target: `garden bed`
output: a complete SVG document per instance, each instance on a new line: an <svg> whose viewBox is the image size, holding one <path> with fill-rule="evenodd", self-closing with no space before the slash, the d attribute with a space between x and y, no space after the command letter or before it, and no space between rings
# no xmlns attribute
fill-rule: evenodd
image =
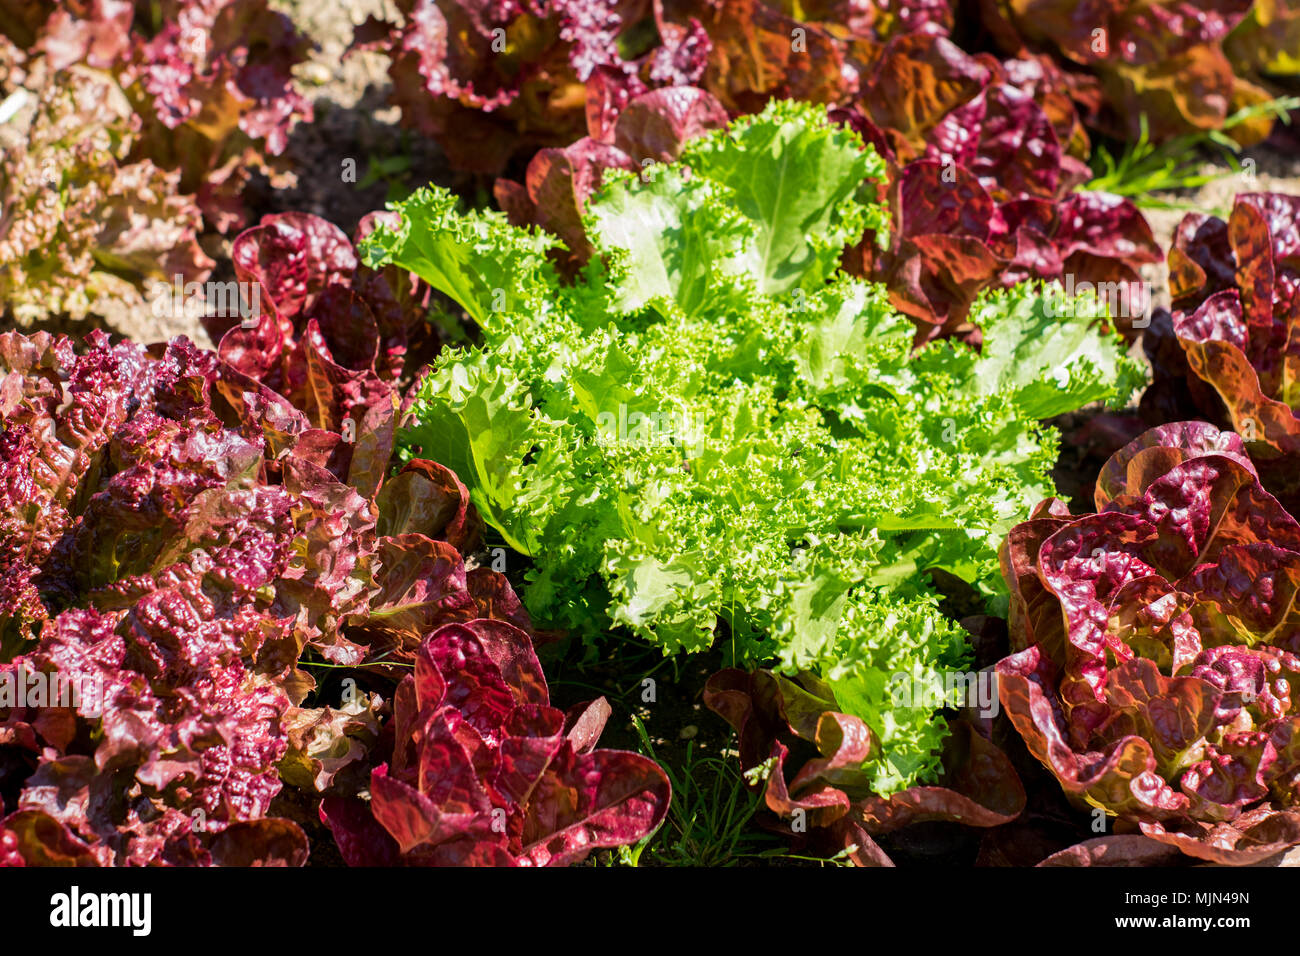
<svg viewBox="0 0 1300 956"><path fill-rule="evenodd" d="M1300 666L1300 161L1294 149L1300 7L1287 0L1240 0L1197 18L1173 3L1119 4L1090 27L1027 1L799 11L757 0L520 4L141 1L22 5L0 20L5 212L0 225L0 495L0 865L1163 866L1288 866L1299 844L1300 723L1290 697Z"/></svg>

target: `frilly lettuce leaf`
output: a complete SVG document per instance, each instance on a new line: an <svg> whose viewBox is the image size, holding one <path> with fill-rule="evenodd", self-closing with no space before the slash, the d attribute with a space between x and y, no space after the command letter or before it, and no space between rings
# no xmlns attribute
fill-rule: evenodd
<svg viewBox="0 0 1300 956"><path fill-rule="evenodd" d="M1002 591L996 549L1004 533L1051 489L1057 435L1038 419L1093 401L1126 399L1135 372L1116 341L1096 331L1095 309L1064 309L1049 324L1040 290L1022 287L982 299L985 351L939 342L914 353L911 321L891 311L886 291L835 271L836 256L870 224L884 225L869 179L878 163L853 132L829 127L823 108L778 104L693 142L681 162L644 177L613 176L591 201L586 224L598 254L570 286L546 266L536 236L489 216L457 214L447 196L428 191L397 207L403 225L371 240L368 262L402 264L459 301L482 324L483 349L444 352L415 399L415 423L402 440L458 471L487 521L535 563L524 602L542 624L574 628L590 641L615 624L671 652L703 650L724 635L737 657L819 675L883 743L864 768L883 794L932 777L945 727L932 710L892 707L887 688L892 673L934 674L963 663L968 652L958 630L940 614L926 571L942 567L991 594ZM504 310L483 316L483 291L509 287Z"/></svg>

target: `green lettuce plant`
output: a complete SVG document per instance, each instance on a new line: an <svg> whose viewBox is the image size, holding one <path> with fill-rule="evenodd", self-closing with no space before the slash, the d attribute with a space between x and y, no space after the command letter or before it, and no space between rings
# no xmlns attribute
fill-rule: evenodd
<svg viewBox="0 0 1300 956"><path fill-rule="evenodd" d="M891 309L885 291L840 272L839 255L870 226L883 235L888 224L876 195L884 164L854 133L827 121L825 108L780 101L724 130L692 140L677 163L612 176L587 205L585 226L596 253L573 284L563 282L547 255L558 241L489 213L460 213L452 196L430 188L393 207L401 221L375 232L362 249L367 262L405 267L457 301L480 327L482 345L444 352L419 391L403 441L460 474L484 518L513 549L533 559L524 598L540 626L570 628L589 642L619 628L659 644L666 653L701 651L720 641L739 662L771 662L785 674L811 673L828 684L842 710L865 721L875 739L864 768L875 792L885 795L934 776L946 726L929 701L892 701L888 679L903 672L939 685L944 670L968 663L962 633L940 613L927 571L940 568L995 596L1001 589L996 549L1006 531L1052 489L1047 473L1056 458L1057 434L1039 421L1096 401L1127 399L1138 375L1089 302L1065 302L1024 286L976 301L983 350L936 342L913 354L913 325Z"/></svg>

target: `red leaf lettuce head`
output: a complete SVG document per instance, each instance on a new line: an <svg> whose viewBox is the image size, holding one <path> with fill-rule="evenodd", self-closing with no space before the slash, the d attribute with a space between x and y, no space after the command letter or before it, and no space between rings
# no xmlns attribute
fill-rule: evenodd
<svg viewBox="0 0 1300 956"><path fill-rule="evenodd" d="M445 467L416 458L389 479L400 375L411 331L425 311L409 276L360 268L348 238L315 216L272 216L233 244L238 290L227 302L257 305L238 316L208 316L219 352L202 352L183 339L147 349L92 333L81 355L68 338L0 333L0 790L19 796L4 827L26 862L71 858L100 864L302 862L307 848L297 824L272 816L282 777L311 792L329 787L340 772L360 766L378 736L377 697L339 711L301 706L315 683L297 664L304 651L336 665L360 665L372 653L393 669L414 661L423 637L443 624L491 618L527 631L531 624L503 574L464 562L479 545L480 524L463 483ZM71 683L87 699L67 701L47 688ZM33 682L46 688L39 697L17 691Z"/></svg>
<svg viewBox="0 0 1300 956"><path fill-rule="evenodd" d="M454 168L499 175L512 157L543 147L567 145L583 133L587 103L586 84L599 71L607 71L615 80L619 96L629 98L652 86L690 84L700 78L711 43L693 16L680 25L664 19L660 5L641 0L551 0L516 0L488 5L470 0L403 0L397 4L402 20L396 25L373 18L357 30L356 46L381 46L392 56L393 101L402 107L403 121L438 139Z"/></svg>
<svg viewBox="0 0 1300 956"><path fill-rule="evenodd" d="M1224 49L1238 77L1246 77L1271 93L1282 95L1294 93L1296 82L1300 75L1300 58L1295 54L1300 48L1300 2L1296 0L1254 0L1249 13L1233 30L1224 41ZM1300 109L1291 110L1290 123L1274 123L1272 143L1284 149L1300 148L1300 132L1297 128Z"/></svg>
<svg viewBox="0 0 1300 956"><path fill-rule="evenodd" d="M244 224L246 217L242 196L254 170L264 172L275 185L292 180L278 159L287 149L289 132L298 120L311 121L313 109L296 87L290 70L305 59L311 43L284 14L270 10L267 0L165 0L160 9L161 17L148 39L135 35L132 59L125 69L131 95L147 121L144 149L166 168L179 170L183 189L196 192L206 219L222 233Z"/></svg>
<svg viewBox="0 0 1300 956"><path fill-rule="evenodd" d="M1086 8L1053 0L981 0L983 20L993 38L1009 53L1034 52L1049 53L1081 79L1074 81L1077 98L1089 124L1118 139L1135 139L1141 133L1140 117L1147 116L1151 137L1156 143L1186 132L1220 129L1225 119L1239 108L1268 99L1267 91L1234 71L1223 49L1224 40L1251 10L1253 0L1215 0L1193 4L1184 0L1119 0ZM1270 119L1238 126L1232 133L1246 143L1256 142L1269 134Z"/></svg>
<svg viewBox="0 0 1300 956"><path fill-rule="evenodd" d="M420 646L413 669L398 686L393 703L391 758L372 769L368 799L328 795L320 810L348 864L427 866L501 865L550 866L580 862L594 849L632 844L653 832L663 820L671 796L668 778L653 761L633 753L594 747L610 709L603 699L566 713L550 706L548 687L527 634L507 622L476 619L463 624L447 624L430 633Z"/></svg>
<svg viewBox="0 0 1300 956"><path fill-rule="evenodd" d="M1156 319L1144 345L1155 369L1159 392L1146 400L1146 406L1164 412L1178 390L1202 413L1230 424L1244 441L1265 485L1290 511L1300 507L1300 198L1272 193L1238 195L1228 222L1196 212L1184 217L1168 255L1173 311Z"/></svg>
<svg viewBox="0 0 1300 956"><path fill-rule="evenodd" d="M38 0L23 4L16 14L0 17L0 30L22 58L22 73L47 72L56 84L62 71L79 64L106 71L127 95L138 119L138 137L131 147L131 161L147 160L176 177L181 193L195 198L208 224L223 232L243 224L246 215L241 194L256 169L276 183L289 181L284 166L276 160L287 148L289 130L298 119L311 120L311 107L294 85L291 69L304 60L310 44L285 15L270 10L267 0L89 0L57 3Z"/></svg>
<svg viewBox="0 0 1300 956"><path fill-rule="evenodd" d="M0 129L0 195L5 213L0 224L0 293L7 316L21 326L59 316L79 322L91 314L119 320L128 312L150 312L156 287L206 280L213 264L196 243L202 220L193 198L181 189L178 175L137 154L143 127L125 94L109 74L77 65L32 90L17 89L9 103L26 103Z"/></svg>
<svg viewBox="0 0 1300 956"><path fill-rule="evenodd" d="M894 865L872 837L925 821L958 821L970 826L993 827L1014 819L1025 806L1025 793L1013 768L1002 752L965 720L955 722L943 756L944 770L939 786L913 786L886 798L874 794L862 766L878 745L870 728L857 717L840 712L831 688L810 674L791 679L772 672L726 669L711 676L704 691L706 705L730 723L739 736L740 761L746 773L763 767L766 782L761 784L767 809L777 818L776 830L789 834L791 821L801 814L815 849L835 853L851 847L850 858L860 866Z"/></svg>
<svg viewBox="0 0 1300 956"><path fill-rule="evenodd" d="M1014 653L997 666L1001 704L1032 754L1052 772L1068 795L1107 812L1119 833L1139 833L1197 858L1232 864L1254 862L1299 842L1300 722L1289 695L1300 672L1300 623L1295 598L1300 585L1300 526L1260 484L1239 438L1200 421L1154 428L1116 453L1100 475L1095 493L1098 513L1075 517L1049 502L1011 532L1002 550L1003 570L1012 594L1011 639Z"/></svg>
<svg viewBox="0 0 1300 956"><path fill-rule="evenodd" d="M864 93L856 105L835 111L836 118L851 126L889 160L893 230L884 251L871 235L845 256L850 271L886 282L895 306L918 322L918 340L954 335L978 342L978 331L969 319L971 305L982 291L1032 279L1098 285L1111 282L1140 293L1140 267L1160 260L1160 250L1143 215L1127 198L1076 190L1091 175L1085 163L1090 145L1072 103L1062 90L1063 74L1048 59L1027 56L1000 62L989 55L968 55L945 37L919 33L894 38L884 47L863 82ZM1132 315L1145 313L1144 296L1128 305Z"/></svg>
<svg viewBox="0 0 1300 956"><path fill-rule="evenodd" d="M298 501L290 489L261 483L261 439L222 425L210 403L218 362L181 339L153 353L94 334L84 355L75 355L69 339L0 334L1 469L6 477L0 520L0 730L4 789L19 796L5 824L28 863L81 853L98 864L209 863L217 856L216 837L236 825L251 842L240 851L257 858L272 800L281 788L276 766L286 750L282 719L292 702L283 685L297 657L293 617L277 606L276 581L292 569ZM276 825L277 844L295 840L305 858L305 837L288 821Z"/></svg>
<svg viewBox="0 0 1300 956"><path fill-rule="evenodd" d="M221 314L208 314L202 319L227 369L221 388L233 406L253 410L269 403L281 405L278 412L259 416L274 459L292 442L298 458L324 468L372 498L382 481L392 451L398 381L412 345L423 352L441 344L424 321L428 297L427 287L393 268L376 272L359 264L353 245L344 233L328 221L305 213L270 214L235 238L231 248L236 277ZM363 236L383 214L373 214L361 222L358 233Z"/></svg>

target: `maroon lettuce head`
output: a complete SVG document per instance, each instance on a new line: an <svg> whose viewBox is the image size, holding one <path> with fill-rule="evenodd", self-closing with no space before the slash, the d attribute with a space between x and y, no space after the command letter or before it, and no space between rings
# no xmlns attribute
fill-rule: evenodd
<svg viewBox="0 0 1300 956"><path fill-rule="evenodd" d="M287 748L281 721L292 702L286 687L296 656L294 600L278 588L295 563L296 523L307 509L294 489L262 482L263 445L255 430L227 427L212 408L218 361L181 340L151 352L95 333L81 356L67 339L0 334L4 424L0 432L0 469L6 477L0 523L0 788L17 799L4 824L8 841L29 864L72 856L99 864L211 863L240 857L248 862L305 861L306 839L292 822L272 819L271 802L282 786L275 766Z"/></svg>
<svg viewBox="0 0 1300 956"><path fill-rule="evenodd" d="M481 524L457 475L433 462L414 458L390 476L399 376L423 307L408 276L360 268L347 237L315 216L272 216L233 244L240 315L208 316L219 352L204 352L183 339L147 348L92 333L81 354L64 336L0 334L0 783L10 811L0 828L5 853L30 863L195 864L303 863L307 854L304 833L272 808L284 780L316 792L363 759L374 742L378 703L342 711L302 706L316 686L305 665L351 666L382 659L371 674L411 665L425 636L445 624L492 618L526 636L531 624L503 573L465 563L479 545Z"/></svg>
<svg viewBox="0 0 1300 956"><path fill-rule="evenodd" d="M1300 506L1300 198L1278 194L1239 194L1228 221L1194 212L1183 218L1168 256L1173 313L1157 316L1145 346L1156 372L1156 390L1143 402L1148 411L1167 415L1181 401L1230 426L1242 437L1265 486L1292 512Z"/></svg>
<svg viewBox="0 0 1300 956"><path fill-rule="evenodd" d="M1196 4L1175 0L1116 0L1085 6L1053 0L980 0L983 25L998 44L1009 53L1028 51L1052 54L1070 74L1072 87L1090 125L1118 139L1135 139L1142 131L1143 117L1156 143L1187 132L1220 129L1225 119L1239 108L1269 99L1266 91L1235 71L1223 49L1225 40L1251 10L1253 0L1213 0ZM1272 119L1265 117L1234 129L1233 135L1251 143L1267 136Z"/></svg>
<svg viewBox="0 0 1300 956"><path fill-rule="evenodd" d="M1261 486L1239 437L1197 421L1154 428L1115 454L1103 470L1095 489L1098 513L1075 517L1051 501L1011 532L1002 550L1003 570L1012 593L1011 654L997 668L1002 705L1030 751L1076 800L1104 811L1129 847L1137 833L1194 857L1229 864L1255 862L1300 842L1300 719L1289 695L1300 672L1300 524Z"/></svg>
<svg viewBox="0 0 1300 956"><path fill-rule="evenodd" d="M345 859L352 865L450 866L454 865L549 866L580 862L594 849L632 844L653 832L662 821L670 799L669 779L653 761L633 753L595 748L610 708L603 698L565 713L551 706L547 685L527 634L507 622L477 619L436 629L420 645L413 669L396 689L391 726L392 756L371 771L368 800L331 794L323 802L320 815L333 832Z"/></svg>
<svg viewBox="0 0 1300 956"><path fill-rule="evenodd" d="M1090 175L1085 162L1090 147L1073 104L1063 92L1063 74L1047 60L1028 56L1000 62L987 54L972 57L943 36L916 34L891 39L866 77L861 100L833 115L859 132L890 163L892 226L889 249L879 250L872 235L846 255L846 266L856 273L885 282L896 307L916 320L919 340L955 335L977 341L978 332L968 319L970 307L981 292L1030 279L1066 281L1068 285L1118 283L1120 289L1140 291L1140 267L1160 260L1160 250L1142 213L1126 198L1076 190ZM1145 302L1129 302L1132 315L1144 314Z"/></svg>
<svg viewBox="0 0 1300 956"><path fill-rule="evenodd" d="M348 236L326 220L308 214L286 213L265 216L260 224L241 233L231 244L237 287L226 299L243 305L205 316L204 323L226 368L222 387L228 401L262 420L268 441L278 454L292 442L297 457L327 469L369 497L378 489L392 452L398 380L413 348L421 355L441 344L424 319L429 289L394 268L376 272L360 264ZM256 412L269 401L293 406L273 415ZM358 231L362 237L384 214L373 214L362 221Z"/></svg>
<svg viewBox="0 0 1300 956"><path fill-rule="evenodd" d="M711 42L692 15L679 24L663 18L661 4L635 0L591 3L586 0L526 0L489 4L458 0L398 0L399 23L371 19L356 31L357 47L380 47L390 54L393 101L401 107L404 122L439 140L454 168L499 176L513 157L545 147L568 145L583 134L588 107L587 84L599 73L608 74L622 103L652 87L693 83L701 77Z"/></svg>
<svg viewBox="0 0 1300 956"><path fill-rule="evenodd" d="M872 732L863 720L840 711L831 687L810 674L791 679L772 672L726 669L711 676L704 691L705 703L737 731L741 765L747 773L768 764L765 782L754 781L762 789L769 827L784 834L803 833L799 839L811 851L830 855L848 850L850 860L861 866L893 866L889 855L872 837L896 831L913 823L948 821L975 827L993 827L1012 821L1025 806L1025 793L1008 758L967 720L957 720L944 749L942 778L936 786L916 785L886 798L872 793L870 775L862 769L878 745Z"/></svg>

